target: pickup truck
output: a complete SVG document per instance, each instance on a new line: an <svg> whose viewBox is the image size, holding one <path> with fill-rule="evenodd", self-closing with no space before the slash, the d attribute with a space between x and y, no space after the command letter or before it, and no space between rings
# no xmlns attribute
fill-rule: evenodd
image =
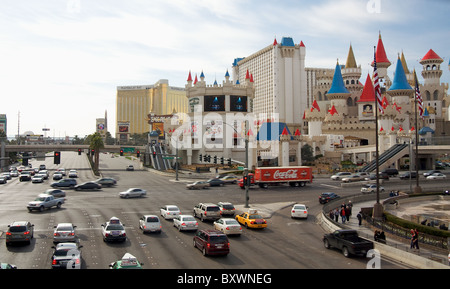
<svg viewBox="0 0 450 289"><path fill-rule="evenodd" d="M27 207L30 212L34 210L37 210L42 211L49 208L53 207L57 207L59 209L64 202L66 198L56 198L52 195L44 194L40 194L35 200L28 203Z"/></svg>
<svg viewBox="0 0 450 289"><path fill-rule="evenodd" d="M340 249L345 257L350 257L351 255L355 255L362 254L366 255L368 251L374 248L373 242L359 237L356 230L337 230L332 233L323 235L323 241L325 248L329 249L333 247Z"/></svg>

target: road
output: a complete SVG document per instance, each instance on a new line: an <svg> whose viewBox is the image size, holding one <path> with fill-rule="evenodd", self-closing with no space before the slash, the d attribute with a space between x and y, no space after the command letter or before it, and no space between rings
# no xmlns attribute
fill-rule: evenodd
<svg viewBox="0 0 450 289"><path fill-rule="evenodd" d="M13 179L4 185L0 185L0 210L3 212L0 217L0 232L3 243L8 224L15 220L30 220L35 226L35 233L31 245L0 246L0 262L15 264L20 268L35 269L51 269L52 241L53 227L60 222L70 222L75 224L82 249L82 268L91 269L106 269L110 263L120 259L127 252L131 253L144 263L144 268L165 269L325 269L364 269L369 260L363 257L345 258L340 251L324 249L321 238L325 232L316 222L316 217L320 212L322 207L317 200L319 193L331 189L341 195L356 194L360 187L342 189L339 184L328 179L316 180L314 184L303 188L273 187L267 190L261 189L250 189L250 203L300 202L309 206L309 218L305 220L294 220L290 218L290 207L279 209L268 221L268 228L261 230L244 229L242 236L230 237L231 253L225 257L204 257L199 250L193 247L193 232L180 232L173 227L172 221L162 220L163 230L161 234L143 234L138 227L138 218L144 214L159 214L159 207L168 204L178 205L184 214L192 214L194 205L200 202L210 202L229 201L236 205L244 203L244 192L235 185L229 185L201 190L186 190L184 181L175 182L174 178L140 169L140 165L137 161L121 157L112 158L110 154L102 154L100 167L104 176L113 177L118 181L117 186L96 191L81 191L67 190L66 202L61 209L52 209L41 212L28 212L25 205L38 194L50 188L51 178L40 185ZM31 161L34 167L44 162L51 173L57 168L77 169L79 174L78 183L96 179L89 168L86 156L68 152L63 152L61 165L54 165L51 158L41 161ZM126 227L127 239L125 243L104 243L101 234L101 224L114 216L120 218ZM145 188L148 192L145 198L123 199L118 197L118 193L132 187ZM382 258L381 268L404 268L405 267ZM386 189L397 188L405 184L399 181L384 185ZM199 228L213 228L211 221L199 222ZM136 171L124 171L128 164L135 165Z"/></svg>

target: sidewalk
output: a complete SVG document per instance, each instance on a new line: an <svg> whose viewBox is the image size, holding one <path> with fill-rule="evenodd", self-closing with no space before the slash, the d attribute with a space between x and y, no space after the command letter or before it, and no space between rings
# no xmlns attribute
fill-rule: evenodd
<svg viewBox="0 0 450 289"><path fill-rule="evenodd" d="M381 254L401 262L423 269L450 269L448 265L448 253L431 246L421 245L420 250L410 249L410 240L397 236L386 234L386 245L374 241L375 249L379 250ZM371 202L353 203L352 216L349 221L342 225L341 218L339 218L339 227L346 229L353 229L357 230L360 236L373 241L374 239L374 232L364 220L361 226L359 226L356 216L361 209L362 208L372 207L374 203L372 200Z"/></svg>

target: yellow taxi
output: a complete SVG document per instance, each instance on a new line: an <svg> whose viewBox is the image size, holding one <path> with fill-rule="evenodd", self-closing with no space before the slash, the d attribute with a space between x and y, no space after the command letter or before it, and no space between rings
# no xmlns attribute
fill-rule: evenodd
<svg viewBox="0 0 450 289"><path fill-rule="evenodd" d="M265 228L267 227L267 223L265 219L260 215L258 213L256 210L250 210L247 212L245 212L239 215L235 216L235 219L241 224L247 228Z"/></svg>

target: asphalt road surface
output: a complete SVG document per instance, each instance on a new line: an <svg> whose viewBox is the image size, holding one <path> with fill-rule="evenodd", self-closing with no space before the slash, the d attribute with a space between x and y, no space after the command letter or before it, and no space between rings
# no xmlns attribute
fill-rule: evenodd
<svg viewBox="0 0 450 289"><path fill-rule="evenodd" d="M173 225L172 221L162 219L162 234L143 234L138 225L139 217L145 214L159 214L159 207L170 204L179 206L183 214L192 214L194 206L200 202L211 202L228 201L238 205L244 203L244 192L236 185L229 185L201 190L186 190L187 179L175 182L173 176L166 176L145 170L141 170L138 162L125 157L111 157L111 154L101 154L101 173L106 177L113 177L118 181L117 186L96 191L83 191L67 190L66 202L61 209L54 208L41 212L28 212L26 204L51 186L52 178L41 184L21 182L16 177L0 187L0 239L4 243L6 227L14 220L27 220L33 223L35 230L34 237L30 245L19 244L10 246L0 246L0 262L15 264L18 268L35 269L50 269L53 241L53 227L59 223L70 222L77 226L76 230L82 249L82 268L91 269L106 269L110 263L120 259L127 252L133 254L144 264L143 268L164 269L365 269L369 259L364 257L345 258L340 251L324 249L321 238L325 232L316 222L316 216L320 213L322 206L318 202L318 195L324 191L333 191L343 196L358 193L360 187L350 188L341 188L338 183L327 179L316 179L314 183L303 188L273 187L266 189L250 188L250 203L300 202L309 206L309 218L305 220L290 219L290 207L281 209L268 219L268 228L261 230L244 229L242 236L230 236L231 253L227 256L205 257L193 245L194 232L179 232ZM32 160L33 168L45 163L51 175L56 168L78 169L78 183L96 179L89 168L86 156L68 152L63 152L60 165L54 165L52 157L42 161ZM102 240L101 225L113 216L118 217L126 226L127 240L123 243L106 243ZM147 196L142 198L122 199L118 197L118 193L133 187L147 189ZM382 259L380 267L388 269L406 268L389 260ZM408 182L393 181L384 185L388 189L398 189L402 186L410 187ZM202 222L198 220L199 228L214 228L211 221ZM135 171L125 171L125 167L133 163Z"/></svg>

